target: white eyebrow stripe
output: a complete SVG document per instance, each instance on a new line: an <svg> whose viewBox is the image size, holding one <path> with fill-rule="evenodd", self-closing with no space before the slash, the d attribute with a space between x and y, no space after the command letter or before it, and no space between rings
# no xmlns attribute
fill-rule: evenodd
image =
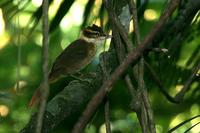
<svg viewBox="0 0 200 133"><path fill-rule="evenodd" d="M90 31L93 33L100 33L97 31Z"/></svg>
<svg viewBox="0 0 200 133"><path fill-rule="evenodd" d="M84 30L87 32L94 33L101 33L98 31L96 31L89 29Z"/></svg>

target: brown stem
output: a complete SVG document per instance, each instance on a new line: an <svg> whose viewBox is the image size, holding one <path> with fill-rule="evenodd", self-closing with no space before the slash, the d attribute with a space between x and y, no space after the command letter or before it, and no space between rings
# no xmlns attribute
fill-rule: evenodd
<svg viewBox="0 0 200 133"><path fill-rule="evenodd" d="M195 67L191 75L185 83L182 89L176 94L175 99L176 101L181 102L182 102L185 95L189 88L192 83L192 82L196 76L196 73L199 71L200 67L200 60L198 64L196 67Z"/></svg>
<svg viewBox="0 0 200 133"><path fill-rule="evenodd" d="M171 96L170 96L164 87L161 81L160 81L152 67L145 61L144 62L144 63L150 74L152 78L152 79L158 87L163 94L167 99L169 101L173 103L177 103L176 104L179 102L175 100L177 99L175 99Z"/></svg>
<svg viewBox="0 0 200 133"><path fill-rule="evenodd" d="M136 67L138 70L138 93L142 95L141 96L140 98L142 102L142 104L141 108L142 112L138 114L142 115L141 116L139 120L143 122L141 126L142 128L143 133L147 132L154 133L156 132L155 128L155 124L153 116L153 112L150 106L150 102L149 102L147 90L145 88L145 83L143 78L144 76L144 61L143 56L139 62L138 66ZM132 13L133 15L133 24L135 31L136 39L136 43L138 46L141 42L139 29L138 22L137 9L135 4L133 0L131 0L129 5ZM138 111L140 111L139 109ZM145 124L145 128L144 126Z"/></svg>
<svg viewBox="0 0 200 133"><path fill-rule="evenodd" d="M38 112L37 119L36 133L41 133L42 131L43 118L45 110L47 98L48 98L49 92L48 75L48 53L49 41L48 34L49 30L48 15L48 0L43 0L43 53L42 58L43 56L43 67L42 65L43 71L43 82L41 90L42 94L41 96L41 100Z"/></svg>
<svg viewBox="0 0 200 133"><path fill-rule="evenodd" d="M111 133L110 120L110 113L109 100L107 97L106 100L104 107L105 116L105 120L106 132L107 133Z"/></svg>
<svg viewBox="0 0 200 133"><path fill-rule="evenodd" d="M148 47L151 46L151 43L154 38L159 32L160 30L167 20L171 15L178 5L179 4L179 0L171 0L169 5L163 14L158 22L153 28L141 44L135 49L130 52L123 61L116 69L111 76L110 79L103 83L102 87L99 90L90 101L87 106L81 117L80 117L78 121L75 125L72 131L72 133L78 133L82 132L88 122L96 109L100 104L108 91L111 91L112 88L111 87L124 72L128 67L131 64L136 64L139 58L140 59L142 56L144 51L147 50Z"/></svg>

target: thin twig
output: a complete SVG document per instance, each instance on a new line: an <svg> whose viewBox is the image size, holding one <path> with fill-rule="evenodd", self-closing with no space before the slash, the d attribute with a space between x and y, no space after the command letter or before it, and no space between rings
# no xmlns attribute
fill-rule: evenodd
<svg viewBox="0 0 200 133"><path fill-rule="evenodd" d="M111 91L112 88L111 87L124 72L129 66L132 62L132 64L136 64L138 60L139 59L140 59L143 54L144 51L148 49L147 48L151 46L151 43L154 38L159 32L162 27L165 23L169 17L173 12L175 10L179 3L179 0L170 0L171 3L167 8L161 17L159 21L153 28L141 44L135 49L130 52L123 61L116 69L111 76L110 79L105 82L99 90L90 101L87 106L81 117L80 117L78 121L75 125L72 131L72 133L78 133L82 132L86 125L89 120L93 114L96 109L100 104L108 91Z"/></svg>
<svg viewBox="0 0 200 133"><path fill-rule="evenodd" d="M124 32L124 29L122 25L117 18L114 18L113 21L114 25L115 23L116 28L120 34L120 35L125 43L127 48L128 53L132 51L130 50L133 50L133 46L132 42L128 39L128 35ZM131 103L132 108L131 106L131 108L134 110L137 110L139 106L139 101L137 101L136 96L137 98L136 93L137 92L136 89L131 82L131 79L129 75L126 75L125 78L126 83L132 96L132 102L136 101L134 102L136 103ZM133 105L136 105L134 108ZM136 79L139 79L136 77L135 75ZM137 75L139 74L134 74ZM118 40L117 42L119 42Z"/></svg>
<svg viewBox="0 0 200 133"><path fill-rule="evenodd" d="M132 22L135 31L136 37L136 39L137 45L141 43L140 31L139 30L138 22L137 9L134 1L132 0L131 0L129 6L130 4L130 8L132 9L130 9L133 16L133 24Z"/></svg>
<svg viewBox="0 0 200 133"><path fill-rule="evenodd" d="M139 118L143 118L138 120L140 120L142 125L140 126L143 128L142 131L145 132L155 133L156 132L155 128L155 124L153 116L153 112L150 106L150 102L149 102L147 90L145 88L145 83L143 78L144 76L144 61L143 57L142 57L137 66L136 69L138 69L138 93L142 95L141 96L140 98L142 103L143 103L141 107L143 111L143 112L140 113L141 117L137 117ZM136 45L139 45L141 43L141 39L140 35L138 22L137 9L135 4L133 0L131 0L129 5L132 13L133 15L133 25L135 30L136 40ZM142 116L146 116L147 117L142 117ZM144 127L145 124L145 129ZM139 109L138 111L140 111Z"/></svg>
<svg viewBox="0 0 200 133"><path fill-rule="evenodd" d="M17 36L17 49L18 47L17 52L17 81L16 88L16 92L19 93L20 89L20 74L21 60L21 32L19 27L20 23L19 24L20 16L19 14L16 19L16 24L18 27L17 33L18 31ZM19 7L20 1L18 0L17 3L18 4L17 8L17 12L21 11L20 10Z"/></svg>
<svg viewBox="0 0 200 133"><path fill-rule="evenodd" d="M144 62L144 63L150 74L152 79L158 87L163 94L167 99L169 101L173 103L177 103L176 104L178 103L173 97L168 94L161 81L160 81L152 67L145 61Z"/></svg>
<svg viewBox="0 0 200 133"><path fill-rule="evenodd" d="M117 31L115 32L114 33L115 29L113 29L113 36L114 40L113 38L115 44L119 46L119 48L116 48L117 53L119 62L121 63L123 60L125 56L125 51L121 51L125 48L122 46L122 41L121 41L119 33L122 33L120 32L118 33ZM129 74L125 75L125 81L130 93L133 99L134 98L135 100L136 94L136 90L131 81L131 79L129 75L127 75ZM122 47L124 48L121 48Z"/></svg>
<svg viewBox="0 0 200 133"><path fill-rule="evenodd" d="M143 133L145 132L149 132L148 116L144 103L143 95L142 95L144 88L144 83L143 76L144 72L143 71L144 67L143 62L143 58L141 58L138 64L135 65L133 69L134 71L134 75L138 84L138 88L137 95L139 96L137 100L139 100L141 104L140 107L136 112L138 119L140 123L141 128ZM136 46L137 46L141 43L139 29L138 23L137 10L135 4L133 0L130 0L129 3L129 5L130 11L133 16L133 21L132 25L133 25L135 31L136 41ZM132 102L134 102L133 100ZM134 108L133 106L132 108Z"/></svg>
<svg viewBox="0 0 200 133"><path fill-rule="evenodd" d="M125 75L125 81L130 93L132 97L131 103L130 105L132 110L137 111L139 111L141 106L140 100L138 96L137 91L132 82L130 75L126 74L128 75ZM113 20L113 25L115 25L120 35L120 37L116 37L118 40L114 41L117 43L121 42L118 38L122 37L123 41L124 41L127 48L128 53L132 51L130 50L133 50L133 46L132 42L128 39L128 36L126 32L125 33L125 29L120 22L116 16L117 15L112 15L115 17L111 20ZM120 64L122 61L121 59L121 61ZM115 36L114 39L115 40Z"/></svg>
<svg viewBox="0 0 200 133"><path fill-rule="evenodd" d="M147 119L147 115L144 107L144 102L141 102L141 103L140 107L141 105L140 110L137 110L136 113L141 127L142 133L148 132L148 126L146 121L145 120ZM141 99L141 94L142 93L138 94L140 96L139 99L140 101Z"/></svg>
<svg viewBox="0 0 200 133"><path fill-rule="evenodd" d="M109 103L109 99L108 94L105 98L104 109L105 123L106 129L106 133L111 133L110 120L110 110ZM108 80L110 75L110 73L107 68L105 64L106 64L106 60L104 55L102 55L102 60L100 60L101 67L103 72L103 78L104 76L103 81L104 81Z"/></svg>
<svg viewBox="0 0 200 133"><path fill-rule="evenodd" d="M136 39L136 46L140 44L141 44L141 40L139 28L138 23L138 19L136 6L133 0L131 0L129 6L130 4L131 11L133 15L133 24L132 22L135 31ZM138 73L137 78L138 76L137 80L138 78L138 85L139 91L142 91L144 88L144 82L143 78L144 72L144 68L143 57L142 57L138 64L135 68L137 69Z"/></svg>
<svg viewBox="0 0 200 133"><path fill-rule="evenodd" d="M148 94L146 89L144 89L142 93L142 100L144 104L143 103L146 112L147 118L146 117L147 123L148 128L150 132L151 133L156 133L155 124L153 113L152 109L150 105L150 100L149 102Z"/></svg>
<svg viewBox="0 0 200 133"><path fill-rule="evenodd" d="M45 110L47 98L48 98L49 92L48 75L48 53L49 41L48 34L49 30L48 15L48 0L43 0L43 57L43 66L42 64L43 72L43 83L41 93L42 91L40 106L38 112L38 116L36 129L36 133L41 133L42 131L43 118Z"/></svg>
<svg viewBox="0 0 200 133"><path fill-rule="evenodd" d="M124 41L126 46L128 50L129 53L133 48L133 45L129 39L128 38L128 32L124 32L126 31L119 20L116 16L113 10L107 6L106 7L107 9L110 15L111 16L109 16L113 24L112 23L113 27L113 32L114 36L113 38L115 39L113 39L116 45L118 45L122 44L122 40L120 39L122 36L123 41ZM126 75L125 76L125 82L130 93L132 97L132 101L137 101L135 100L137 96L136 95L136 89L133 84L131 78L129 74L128 74ZM126 53L125 54L125 50L124 50L122 54L121 50L122 52L122 48L120 48L115 50L117 50L117 53L120 64L122 62L124 58ZM136 102L133 104L130 105L135 105L135 108L133 109L137 110L139 107L139 102ZM124 46L123 49L125 49L125 48ZM106 3L105 5L107 5Z"/></svg>
<svg viewBox="0 0 200 133"><path fill-rule="evenodd" d="M193 128L199 124L200 124L200 122L197 122L197 123L193 125L184 132L184 133L188 133L188 131L189 131Z"/></svg>
<svg viewBox="0 0 200 133"><path fill-rule="evenodd" d="M109 100L107 96L104 108L105 116L105 123L106 129L106 133L111 133L110 119L110 113Z"/></svg>
<svg viewBox="0 0 200 133"><path fill-rule="evenodd" d="M113 38L115 46L116 46L115 48L117 52L118 59L120 63L122 62L124 58L126 53L125 52L125 47L124 47L121 39L120 38L122 37L127 47L129 53L133 48L133 46L131 42L132 41L129 41L127 33L126 33L124 28L120 22L118 18L117 20L116 14L115 14L113 9L111 5L109 7L108 5L108 1L105 0L105 6L109 14L109 18L112 23ZM130 93L132 97L132 99L136 99L136 90L132 83L131 79L129 74L128 74L126 75L125 76L125 82ZM138 105L138 102L135 104L133 105ZM110 3L112 2L110 1L109 1Z"/></svg>
<svg viewBox="0 0 200 133"><path fill-rule="evenodd" d="M187 92L195 77L196 77L196 73L199 71L200 67L200 60L198 64L196 67L195 67L191 75L185 83L182 89L176 94L175 99L176 101L181 102L182 102L186 92Z"/></svg>
<svg viewBox="0 0 200 133"><path fill-rule="evenodd" d="M127 47L128 52L129 52L133 49L133 45L132 42L128 39L127 32L126 34L122 25L119 21L116 16L113 18L113 23L114 23L121 36Z"/></svg>
<svg viewBox="0 0 200 133"><path fill-rule="evenodd" d="M190 122L190 121L199 117L200 117L200 115L196 115L198 116L195 116L191 118L189 118L189 119L182 122L168 131L167 133L171 133L180 127L188 122Z"/></svg>

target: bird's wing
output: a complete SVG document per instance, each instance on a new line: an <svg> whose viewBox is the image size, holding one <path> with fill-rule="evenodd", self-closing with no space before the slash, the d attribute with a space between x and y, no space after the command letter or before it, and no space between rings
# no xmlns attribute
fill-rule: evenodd
<svg viewBox="0 0 200 133"><path fill-rule="evenodd" d="M89 46L91 45L87 45L85 41L80 39L78 40L77 40L73 42L66 48L65 49L56 59L53 65L52 70L53 71L60 71L64 70L66 71L68 69L78 69L77 67L77 63L81 63L85 60L87 59L89 52Z"/></svg>

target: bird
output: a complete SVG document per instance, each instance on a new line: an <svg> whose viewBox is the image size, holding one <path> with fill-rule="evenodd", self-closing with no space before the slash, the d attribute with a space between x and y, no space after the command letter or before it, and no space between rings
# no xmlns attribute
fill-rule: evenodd
<svg viewBox="0 0 200 133"><path fill-rule="evenodd" d="M48 80L49 84L51 84L55 82L64 76L69 76L77 73L88 65L96 54L97 44L99 44L103 42L107 39L113 37L103 32L102 28L94 24L91 26L89 26L82 30L81 34L79 38L68 45L64 50L55 60L50 71L48 76ZM38 88L36 90L29 103L29 107L32 107L38 104L40 100L41 94L41 83Z"/></svg>

